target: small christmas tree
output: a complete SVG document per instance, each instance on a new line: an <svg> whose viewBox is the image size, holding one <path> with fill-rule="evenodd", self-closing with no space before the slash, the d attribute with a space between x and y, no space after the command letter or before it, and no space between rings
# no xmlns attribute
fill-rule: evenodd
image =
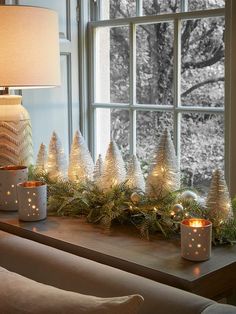
<svg viewBox="0 0 236 314"><path fill-rule="evenodd" d="M47 165L47 169L49 176L50 179L55 180L60 179L64 179L66 175L66 169L67 165L66 164L66 160L63 148L62 147L60 140L56 132L53 132L50 142L49 146L48 155Z"/></svg>
<svg viewBox="0 0 236 314"><path fill-rule="evenodd" d="M145 190L145 183L140 164L136 156L134 155L133 155L129 163L128 168L126 179L127 181L127 185L131 188L137 188L143 191Z"/></svg>
<svg viewBox="0 0 236 314"><path fill-rule="evenodd" d="M233 218L233 213L232 209L231 202L228 190L224 177L223 173L218 168L213 174L211 183L207 198L206 204L209 216L209 218L213 223L214 225L218 226L222 223L227 221L232 218Z"/></svg>
<svg viewBox="0 0 236 314"><path fill-rule="evenodd" d="M73 142L71 150L69 163L68 174L69 179L76 182L80 182L80 183L84 182L88 179L92 180L93 176L94 164L86 143L82 135L79 131L76 131Z"/></svg>
<svg viewBox="0 0 236 314"><path fill-rule="evenodd" d="M42 172L46 171L47 165L47 155L46 146L42 143L41 143L38 154L37 153L37 158L35 167L35 171L39 173Z"/></svg>
<svg viewBox="0 0 236 314"><path fill-rule="evenodd" d="M121 154L115 142L113 140L109 145L106 155L104 163L104 166L102 175L98 181L99 185L103 190L107 190L111 188L113 186L121 183L125 181L126 173L123 159Z"/></svg>
<svg viewBox="0 0 236 314"><path fill-rule="evenodd" d="M94 168L94 172L93 179L94 177L94 182L97 182L101 176L102 175L103 167L103 162L101 154L99 154L99 155Z"/></svg>
<svg viewBox="0 0 236 314"><path fill-rule="evenodd" d="M180 178L178 162L176 156L174 145L171 138L169 131L166 129L162 135L160 139L156 155L147 178L146 185L146 190L147 194L151 197L157 198L161 198L165 196L169 193L180 188Z"/></svg>

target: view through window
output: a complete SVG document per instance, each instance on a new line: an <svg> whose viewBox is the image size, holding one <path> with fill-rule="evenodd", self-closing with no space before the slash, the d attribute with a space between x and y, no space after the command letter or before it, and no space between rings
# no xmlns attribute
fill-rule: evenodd
<svg viewBox="0 0 236 314"><path fill-rule="evenodd" d="M224 0L180 1L171 0L167 1L149 0L138 1L130 0L108 0L103 2L101 21L91 22L94 42L92 54L94 63L92 79L94 83L94 96L92 102L92 114L95 115L94 138L96 149L96 154L102 153L104 156L109 140L114 139L121 150L125 161L129 159L130 154L137 154L142 166L145 176L154 157L159 137L166 127L170 130L176 149L179 158L183 185L204 189L209 186L212 171L217 168L224 169L224 23Z"/></svg>

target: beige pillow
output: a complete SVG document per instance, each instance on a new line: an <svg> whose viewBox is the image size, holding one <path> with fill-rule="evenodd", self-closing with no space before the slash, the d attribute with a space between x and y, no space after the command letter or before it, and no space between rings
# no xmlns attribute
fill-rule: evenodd
<svg viewBox="0 0 236 314"><path fill-rule="evenodd" d="M0 313L9 314L21 314L25 313L44 314L73 314L77 313L98 314L137 314L143 299L140 295L134 295L110 298L100 298L63 290L50 286L36 282L15 273L10 272L5 269L0 267Z"/></svg>

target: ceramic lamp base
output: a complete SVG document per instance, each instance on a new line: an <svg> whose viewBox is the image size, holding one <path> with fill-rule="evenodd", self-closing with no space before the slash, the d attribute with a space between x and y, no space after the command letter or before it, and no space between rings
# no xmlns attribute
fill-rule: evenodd
<svg viewBox="0 0 236 314"><path fill-rule="evenodd" d="M9 95L0 96L0 165L3 166L11 164L12 165L21 165L28 166L33 163L33 152L32 135L32 131L30 119L29 115L27 111L21 104L21 96Z"/></svg>

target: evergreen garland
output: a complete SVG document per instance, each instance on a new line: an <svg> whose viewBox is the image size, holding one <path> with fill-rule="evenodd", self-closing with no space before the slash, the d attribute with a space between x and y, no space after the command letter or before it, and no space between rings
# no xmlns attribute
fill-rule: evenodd
<svg viewBox="0 0 236 314"><path fill-rule="evenodd" d="M48 207L49 215L78 217L83 216L87 217L88 222L96 224L101 224L106 230L110 229L113 223L126 224L131 224L136 226L142 236L149 238L151 233L161 232L166 238L174 234L179 234L180 230L180 223L184 218L191 217L195 217L208 219L208 212L204 206L194 199L188 198L180 198L184 190L180 190L169 193L162 198L157 199L151 198L138 189L128 187L126 182L113 186L110 190L105 191L93 182L89 181L82 183L78 183L70 181L56 180L52 180L46 172L39 172L34 170L34 168L29 168L29 180L41 180L48 184ZM227 243L236 243L236 220L235 218L225 222L221 226L213 224L213 243L216 245ZM182 210L177 212L174 210L176 205L181 200ZM133 193L139 195L138 202L132 198ZM236 198L233 202L233 209L236 210Z"/></svg>

